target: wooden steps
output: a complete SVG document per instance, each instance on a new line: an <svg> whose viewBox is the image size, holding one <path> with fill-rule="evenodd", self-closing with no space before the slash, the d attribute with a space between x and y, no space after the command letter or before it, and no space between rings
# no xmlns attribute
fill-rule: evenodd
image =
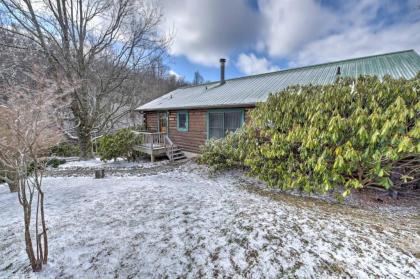
<svg viewBox="0 0 420 279"><path fill-rule="evenodd" d="M187 159L187 158L183 152L178 146L175 145L171 147L173 148L168 148L167 151L167 155L170 161L177 161Z"/></svg>

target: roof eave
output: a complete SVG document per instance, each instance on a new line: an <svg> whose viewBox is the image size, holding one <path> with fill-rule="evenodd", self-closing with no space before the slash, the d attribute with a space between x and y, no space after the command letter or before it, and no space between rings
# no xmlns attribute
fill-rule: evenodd
<svg viewBox="0 0 420 279"><path fill-rule="evenodd" d="M257 106L255 102L252 103L248 103L230 104L219 104L213 105L193 106L173 107L162 107L156 108L158 107L150 108L141 108L141 107L134 110L141 112L160 111L176 110L197 109L207 109L228 108L242 108L253 107Z"/></svg>

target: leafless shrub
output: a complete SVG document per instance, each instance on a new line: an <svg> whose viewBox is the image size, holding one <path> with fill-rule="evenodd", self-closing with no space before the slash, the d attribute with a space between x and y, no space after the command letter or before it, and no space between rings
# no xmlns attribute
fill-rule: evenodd
<svg viewBox="0 0 420 279"><path fill-rule="evenodd" d="M18 188L18 197L24 213L24 234L27 254L33 271L40 271L48 259L48 242L47 229L44 210L44 193L42 189L42 183L47 161L46 157L49 149L60 141L62 134L57 125L56 116L60 115L60 111L65 105L66 96L63 90L64 86L46 78L40 75L29 75L28 80L32 80L28 84L22 85L4 86L0 88L0 95L7 95L7 101L0 102L0 163L13 176L7 175L1 178L9 183L15 183ZM31 222L34 216L35 222Z"/></svg>

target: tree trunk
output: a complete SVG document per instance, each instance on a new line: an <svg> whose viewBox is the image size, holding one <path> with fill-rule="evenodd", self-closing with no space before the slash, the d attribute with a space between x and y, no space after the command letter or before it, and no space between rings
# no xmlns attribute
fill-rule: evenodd
<svg viewBox="0 0 420 279"><path fill-rule="evenodd" d="M91 148L92 144L90 134L85 131L82 131L82 129L80 129L79 136L80 156L81 159L84 160L92 159L93 157L92 151Z"/></svg>
<svg viewBox="0 0 420 279"><path fill-rule="evenodd" d="M19 186L17 182L13 181L13 183L8 183L9 189L11 193L18 192L19 190Z"/></svg>
<svg viewBox="0 0 420 279"><path fill-rule="evenodd" d="M37 262L34 251L31 237L30 232L30 226L31 210L27 207L29 206L28 204L24 206L24 231L25 239L26 251L33 271L36 272L41 270L41 265Z"/></svg>
<svg viewBox="0 0 420 279"><path fill-rule="evenodd" d="M8 175L8 179L7 183L9 187L9 189L11 193L18 192L19 190L19 182L17 177L15 173L11 172L10 171Z"/></svg>
<svg viewBox="0 0 420 279"><path fill-rule="evenodd" d="M88 105L83 101L85 96L87 96L87 87L82 85L80 88L74 91L74 99L72 102L71 107L74 117L81 123L78 127L78 132L80 152L80 160L86 160L94 158L92 152L91 146L92 148L91 135L91 130L92 125L86 110Z"/></svg>
<svg viewBox="0 0 420 279"><path fill-rule="evenodd" d="M45 264L46 264L48 260L48 242L47 229L45 220L44 205L44 194L41 190L40 193L40 199L41 197L40 204L40 209L42 230L43 242L43 255L41 259L44 265Z"/></svg>

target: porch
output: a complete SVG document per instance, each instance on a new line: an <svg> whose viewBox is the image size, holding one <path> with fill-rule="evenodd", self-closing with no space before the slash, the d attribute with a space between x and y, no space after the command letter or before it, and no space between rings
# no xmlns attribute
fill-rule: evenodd
<svg viewBox="0 0 420 279"><path fill-rule="evenodd" d="M169 137L166 132L150 132L144 131L140 132L136 131L133 131L138 138L138 143L134 148L134 150L147 154L151 155L151 161L154 162L157 156L162 156L166 155L170 161L174 161L179 160L187 158L186 157L180 148L175 145Z"/></svg>

